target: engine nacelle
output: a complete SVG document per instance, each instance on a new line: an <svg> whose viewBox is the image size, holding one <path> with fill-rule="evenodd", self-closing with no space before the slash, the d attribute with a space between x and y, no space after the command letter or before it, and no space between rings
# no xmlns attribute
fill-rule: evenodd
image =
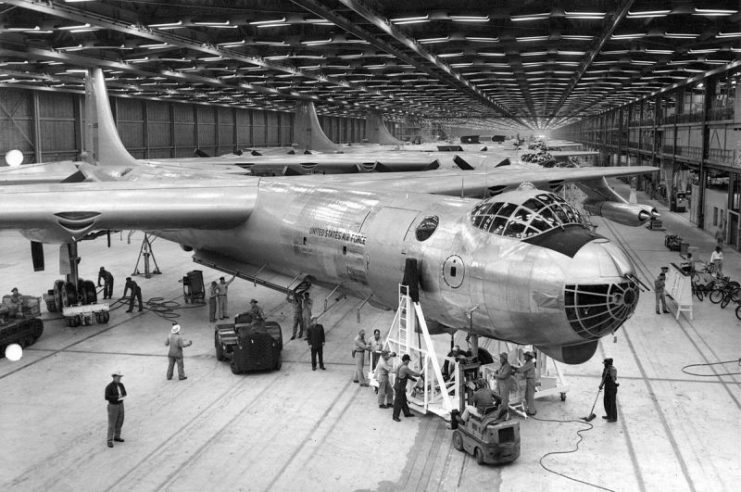
<svg viewBox="0 0 741 492"><path fill-rule="evenodd" d="M630 226L640 226L652 218L660 217L655 208L646 205L608 201L602 201L600 202L584 203L584 207L589 213L600 216L620 224Z"/></svg>

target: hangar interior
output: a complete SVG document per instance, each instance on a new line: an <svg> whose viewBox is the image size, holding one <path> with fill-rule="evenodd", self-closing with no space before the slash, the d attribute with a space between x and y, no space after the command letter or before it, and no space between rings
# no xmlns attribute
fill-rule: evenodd
<svg viewBox="0 0 741 492"><path fill-rule="evenodd" d="M281 323L285 346L282 371L238 377L214 357L214 328L203 305L185 304L184 274L201 268L208 284L222 274L194 262L177 244L124 229L79 244L79 276L94 280L101 265L116 275L116 299L128 274L143 287L146 307L141 314L125 314L119 301L108 323L72 328L54 313L43 312L45 334L16 361L0 358L0 434L10 438L1 455L0 485L9 490L135 490L237 488L241 490L543 490L733 490L741 477L736 445L741 438L738 359L741 346L734 302L726 309L696 299L689 312L680 313L680 302L669 301L673 316L654 315L654 280L661 266L685 263L688 251L707 263L715 245L723 244L726 276L741 279L741 14L737 0L512 1L214 0L5 0L0 3L0 155L20 150L25 164L85 160L87 127L85 81L89 69L102 69L118 134L127 150L136 159L188 158L197 150L210 156L249 152L307 151L295 129L300 106L312 105L323 133L347 155L373 141L372 118L381 117L398 150L414 150L430 143L456 148L465 135L481 135L481 147L518 163L523 150L490 143L491 136L551 142L551 149L595 151L597 166L655 166L657 171L610 183L621 197L649 205L660 213L665 233L589 217L595 230L625 250L643 287L640 304L619 330L601 339L595 355L582 365L562 365L568 398L539 398L537 417L518 418L522 445L518 460L505 466L478 466L474 456L455 450L448 422L432 416L393 422L389 410L378 409L373 391L352 384L353 362L348 353L358 329L388 333L395 315L329 286L311 288L327 333L326 372L309 370L309 347L289 338L293 307L282 293L239 278L228 292L235 312L248 310L251 297L259 300L269 318ZM16 286L25 294L45 294L65 269L65 250L47 246L44 271L33 271L39 256L15 230L0 230L4 292ZM124 444L106 449L103 388L113 370L122 372L129 392ZM597 401L603 357L614 357L621 381L618 425L581 419ZM194 344L184 352L189 381L165 381L163 343L175 319ZM677 253L666 249L665 234L679 234L682 247ZM144 275L138 260L155 261L160 274ZM480 345L496 355L502 345L481 336ZM445 353L453 339L437 334L434 343ZM454 342L466 346L466 333L459 329Z"/></svg>

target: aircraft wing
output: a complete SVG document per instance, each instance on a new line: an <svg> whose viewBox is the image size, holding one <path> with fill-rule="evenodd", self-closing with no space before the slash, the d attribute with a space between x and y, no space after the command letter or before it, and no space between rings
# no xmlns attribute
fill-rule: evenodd
<svg viewBox="0 0 741 492"><path fill-rule="evenodd" d="M602 178L606 178L649 173L658 171L656 167L644 166L622 167L593 167L571 168L528 168L507 166L486 171L441 171L418 173L403 173L365 174L361 177L356 175L350 177L343 175L322 176L322 184L335 188L349 187L379 191L409 192L461 196L480 196L487 192L497 193L508 188L514 188L525 182L529 182L541 189L555 189L568 182L589 184L602 183ZM293 180L304 180L308 177L294 177Z"/></svg>
<svg viewBox="0 0 741 492"><path fill-rule="evenodd" d="M59 161L57 162L52 162L32 164L26 164L16 167L0 167L0 186L42 183L59 183L69 178L77 172L79 162L67 161Z"/></svg>
<svg viewBox="0 0 741 492"><path fill-rule="evenodd" d="M183 180L174 182L156 181L111 181L0 187L0 228L22 230L27 237L42 242L66 241L71 236L78 239L94 230L118 229L162 230L187 228L200 229L229 229L246 221L256 204L258 179L242 178L230 182L222 179L208 180Z"/></svg>

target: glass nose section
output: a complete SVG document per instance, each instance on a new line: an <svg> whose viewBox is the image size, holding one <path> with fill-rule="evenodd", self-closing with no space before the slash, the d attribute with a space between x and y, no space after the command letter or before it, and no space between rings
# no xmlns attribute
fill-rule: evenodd
<svg viewBox="0 0 741 492"><path fill-rule="evenodd" d="M595 340L619 328L634 313L639 297L639 288L634 279L634 269L628 257L619 247L605 239L601 238L584 245L574 257L573 281L566 281L564 293L564 305L569 322L576 333L588 340Z"/></svg>
<svg viewBox="0 0 741 492"><path fill-rule="evenodd" d="M564 294L566 315L574 331L587 340L595 340L615 330L630 317L636 308L639 296L638 285L629 278L621 282L615 283L587 284L566 284Z"/></svg>

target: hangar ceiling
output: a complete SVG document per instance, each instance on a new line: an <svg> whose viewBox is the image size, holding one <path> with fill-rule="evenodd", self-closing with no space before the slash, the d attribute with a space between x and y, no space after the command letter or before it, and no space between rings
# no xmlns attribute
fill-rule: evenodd
<svg viewBox="0 0 741 492"><path fill-rule="evenodd" d="M0 86L72 91L82 91L84 69L98 65L105 70L110 92L115 95L286 111L293 111L297 98L313 101L321 114L364 117L369 110L381 111L387 119L433 119L451 124L540 129L550 129L605 111L730 64L738 64L741 52L741 17L738 0L566 0L547 2L540 0L473 1L469 0L230 0L127 0L0 0Z"/></svg>

